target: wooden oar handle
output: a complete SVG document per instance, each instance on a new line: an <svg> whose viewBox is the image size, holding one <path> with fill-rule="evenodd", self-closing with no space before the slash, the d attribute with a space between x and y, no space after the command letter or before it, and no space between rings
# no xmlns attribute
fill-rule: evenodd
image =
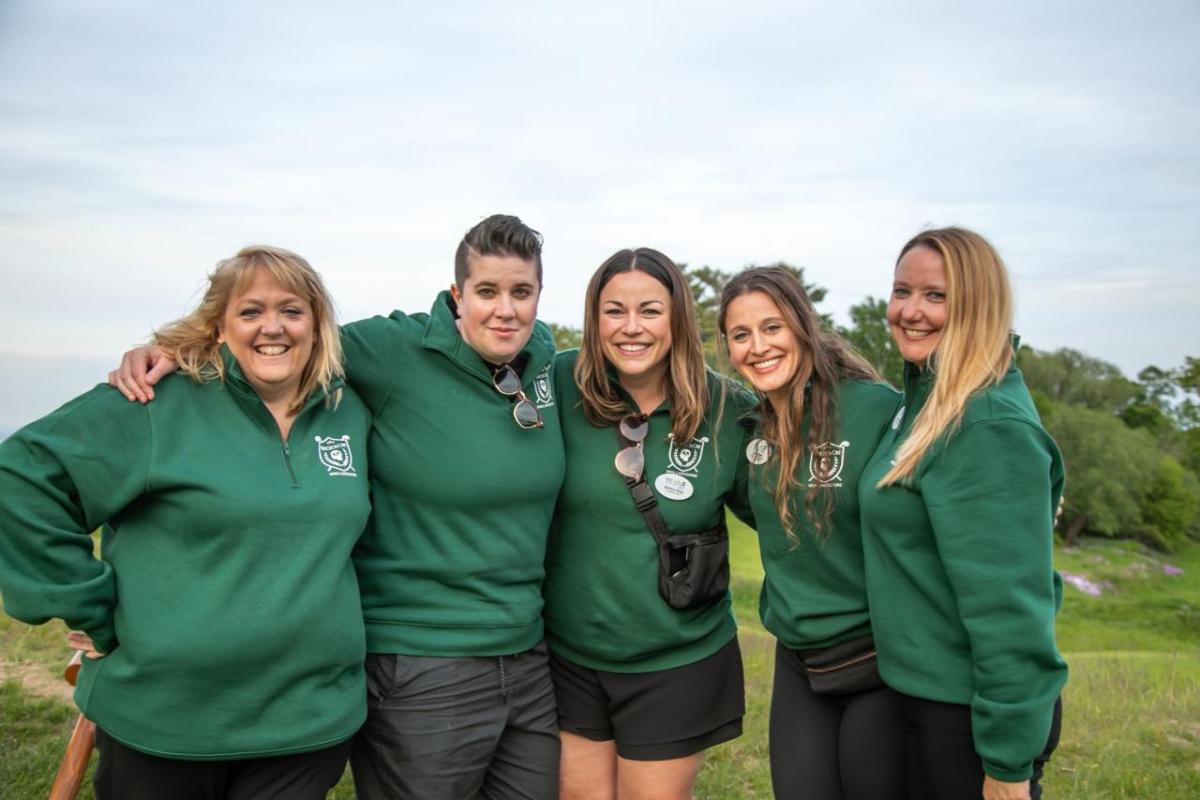
<svg viewBox="0 0 1200 800"><path fill-rule="evenodd" d="M64 670L64 679L69 685L74 686L76 685L78 674L81 668L83 657L83 651L76 650Z"/></svg>

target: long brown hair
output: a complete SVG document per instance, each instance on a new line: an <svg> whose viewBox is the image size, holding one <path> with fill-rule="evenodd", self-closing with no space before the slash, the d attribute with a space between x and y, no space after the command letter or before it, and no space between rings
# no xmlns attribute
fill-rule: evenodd
<svg viewBox="0 0 1200 800"><path fill-rule="evenodd" d="M595 272L589 282L586 293L582 346L573 374L581 392L584 415L594 426L614 425L631 410L611 385L599 332L600 294L609 281L618 274L636 270L644 272L667 288L671 299L671 345L665 390L671 404L672 434L676 442L689 442L695 437L708 411L709 395L706 379L706 370L691 291L681 270L669 257L652 248L622 249L609 257Z"/></svg>
<svg viewBox="0 0 1200 800"><path fill-rule="evenodd" d="M319 275L303 257L285 249L260 245L244 247L234 257L221 261L209 276L209 284L199 305L191 313L154 332L155 342L177 362L180 369L197 381L224 380L226 367L220 354L219 329L229 303L248 289L260 270L265 271L278 284L306 300L312 308L314 325L313 351L302 372L296 396L288 407L288 414L298 413L318 386L328 393L333 380L343 377L343 355L333 305ZM340 393L334 393L329 401L336 406Z"/></svg>
<svg viewBox="0 0 1200 800"><path fill-rule="evenodd" d="M801 352L798 367L782 390L786 399L786 413L777 413L773 404L761 398L762 433L773 445L772 461L778 465L777 476L772 493L782 525L789 539L797 543L791 497L802 484L797 475L805 449L811 454L823 444L836 440L839 427L836 400L837 384L844 378L882 381L875 369L838 335L825 329L800 281L794 274L780 267L747 268L732 278L722 290L718 318L722 354L728 361L729 351L726 336L726 316L730 303L739 296L759 292L769 295L779 309L785 323L796 338ZM834 502L833 493L814 483L807 488L804 504L806 515L818 537L825 535ZM799 441L807 406L810 421L806 442Z"/></svg>
<svg viewBox="0 0 1200 800"><path fill-rule="evenodd" d="M920 232L905 244L897 259L897 266L906 253L917 247L926 247L940 255L945 273L946 289L946 321L935 350L925 367L934 373L934 385L930 397L917 416L909 433L899 448L894 464L878 483L881 488L911 477L920 461L931 445L947 431L954 430L961 421L966 404L972 394L1003 379L1013 358L1011 342L1012 296L1005 266L997 251L985 238L972 231L957 226Z"/></svg>

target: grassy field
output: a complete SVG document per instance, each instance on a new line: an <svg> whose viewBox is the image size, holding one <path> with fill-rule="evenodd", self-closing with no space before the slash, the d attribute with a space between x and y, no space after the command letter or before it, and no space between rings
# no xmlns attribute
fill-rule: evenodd
<svg viewBox="0 0 1200 800"><path fill-rule="evenodd" d="M1057 551L1057 567L1070 579L1058 625L1060 646L1072 668L1064 696L1064 737L1044 779L1048 798L1190 800L1200 796L1200 545L1194 544L1168 558L1129 543L1092 540L1077 549ZM45 797L75 716L60 673L67 654L58 623L34 628L0 617L0 798L15 800ZM699 798L770 798L766 737L774 640L760 628L756 611L761 572L753 533L733 522L734 603L738 614L747 681L746 735L712 751L702 771L697 792ZM344 800L354 797L348 776L332 796ZM91 798L90 787L80 796Z"/></svg>

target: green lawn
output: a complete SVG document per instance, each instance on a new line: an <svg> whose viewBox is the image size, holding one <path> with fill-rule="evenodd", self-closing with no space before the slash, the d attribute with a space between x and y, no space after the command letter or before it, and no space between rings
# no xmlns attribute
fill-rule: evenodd
<svg viewBox="0 0 1200 800"><path fill-rule="evenodd" d="M1090 540L1078 549L1057 551L1057 566L1064 574L1084 577L1102 591L1096 597L1068 584L1058 624L1060 646L1072 669L1065 693L1063 739L1044 780L1048 797L1084 800L1124 799L1185 800L1200 797L1200 545L1194 544L1167 558L1126 542ZM64 698L43 696L57 690L67 653L58 623L33 629L0 615L0 790L0 799L45 797L76 713ZM758 623L756 610L761 571L754 534L731 519L735 607L739 618L747 684L747 717L744 737L713 749L702 771L697 792L699 798L769 798L771 794L767 763L767 721L774 642ZM350 799L354 793L347 777L332 797Z"/></svg>

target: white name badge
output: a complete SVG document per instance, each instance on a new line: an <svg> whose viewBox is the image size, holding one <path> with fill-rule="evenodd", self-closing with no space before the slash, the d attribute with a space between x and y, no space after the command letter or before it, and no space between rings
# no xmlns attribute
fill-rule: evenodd
<svg viewBox="0 0 1200 800"><path fill-rule="evenodd" d="M759 465L766 463L770 456L770 445L765 439L755 438L747 445L746 452L746 457L749 463Z"/></svg>
<svg viewBox="0 0 1200 800"><path fill-rule="evenodd" d="M663 473L655 479L654 485L659 494L666 499L675 500L686 500L694 494L694 487L688 479L680 475L672 473Z"/></svg>

